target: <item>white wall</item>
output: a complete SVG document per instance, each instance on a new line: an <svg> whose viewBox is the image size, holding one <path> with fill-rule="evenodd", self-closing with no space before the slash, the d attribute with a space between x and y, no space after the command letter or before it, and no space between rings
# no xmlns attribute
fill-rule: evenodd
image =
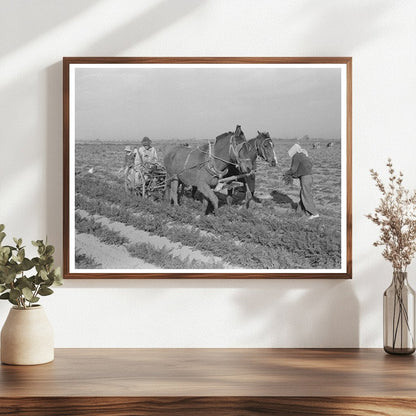
<svg viewBox="0 0 416 416"><path fill-rule="evenodd" d="M404 171L408 187L416 187L414 156L416 149L415 119L416 65L416 2L409 0L228 0L199 1L195 0L126 1L108 0L0 0L0 222L6 223L8 234L22 237L27 241L48 235L50 241L58 246L57 261L62 259L62 56L353 56L353 281L299 280L254 281L218 280L210 281L146 280L104 281L72 280L43 302L56 330L56 347L382 347L382 292L389 285L391 268L371 244L378 230L363 216L374 208L378 196L368 174L370 166L382 171L388 155ZM0 306L0 326L6 317L10 305L4 301ZM413 264L410 280L416 288L416 268Z"/></svg>

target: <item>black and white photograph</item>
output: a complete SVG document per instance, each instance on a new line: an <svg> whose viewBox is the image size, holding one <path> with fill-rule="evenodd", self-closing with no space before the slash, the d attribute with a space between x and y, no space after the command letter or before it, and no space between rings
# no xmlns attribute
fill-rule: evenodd
<svg viewBox="0 0 416 416"><path fill-rule="evenodd" d="M207 58L203 59L169 58L64 58L64 225L65 277L70 278L82 273L84 278L351 278L351 106L351 58L298 59L282 58Z"/></svg>

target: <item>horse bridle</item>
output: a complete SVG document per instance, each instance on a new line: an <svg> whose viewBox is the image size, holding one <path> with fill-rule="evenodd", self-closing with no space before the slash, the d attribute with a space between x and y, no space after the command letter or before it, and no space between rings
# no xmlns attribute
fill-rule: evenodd
<svg viewBox="0 0 416 416"><path fill-rule="evenodd" d="M226 175L228 171L227 167L224 171L219 171L215 166L214 159L216 159L232 165L238 168L240 167L243 161L251 161L251 158L241 158L239 154L241 151L244 145L248 145L246 141L242 141L241 143L237 144L235 142L235 135L233 134L230 141L229 154L230 160L234 156L236 163L221 158L215 155L211 151L211 146L209 146L209 159L207 165L207 169L210 173L214 173L214 176L222 177Z"/></svg>
<svg viewBox="0 0 416 416"><path fill-rule="evenodd" d="M242 141L241 143L237 144L235 142L235 135L233 135L230 140L229 155L229 156L231 160L233 155L235 157L236 163L221 158L215 155L211 151L211 147L209 147L209 153L205 152L200 149L199 149L202 153L206 153L210 156L209 157L210 160L215 159L219 160L225 163L230 164L236 167L239 167L242 161L251 161L251 159L249 158L241 158L239 155L244 145L248 145L246 141Z"/></svg>
<svg viewBox="0 0 416 416"><path fill-rule="evenodd" d="M206 169L214 176L222 177L226 175L228 171L227 167L224 171L218 170L215 166L214 160L216 159L235 166L235 167L239 167L242 161L251 161L251 158L240 158L239 154L245 144L246 146L247 144L246 140L238 144L235 143L235 135L233 135L230 141L229 154L231 160L232 154L233 153L237 163L231 162L214 155L211 149L211 144L212 143L208 142L209 150L208 152L202 150L199 146L188 154L184 164L184 167L180 173L193 168L200 166L206 165ZM206 153L209 157L207 161L188 167L187 166L190 156L193 151L198 149L202 153Z"/></svg>
<svg viewBox="0 0 416 416"><path fill-rule="evenodd" d="M267 161L267 159L265 155L264 145L266 142L270 142L270 143L273 147L273 143L271 137L267 138L260 144L259 145L257 140L256 139L255 144L257 153L263 160Z"/></svg>

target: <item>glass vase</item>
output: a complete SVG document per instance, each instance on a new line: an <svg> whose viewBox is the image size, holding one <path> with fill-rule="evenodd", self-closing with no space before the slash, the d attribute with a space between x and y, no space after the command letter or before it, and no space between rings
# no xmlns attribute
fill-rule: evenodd
<svg viewBox="0 0 416 416"><path fill-rule="evenodd" d="M394 271L391 285L385 290L383 298L384 350L388 353L393 354L412 354L415 350L415 292L408 283L407 278L407 272Z"/></svg>

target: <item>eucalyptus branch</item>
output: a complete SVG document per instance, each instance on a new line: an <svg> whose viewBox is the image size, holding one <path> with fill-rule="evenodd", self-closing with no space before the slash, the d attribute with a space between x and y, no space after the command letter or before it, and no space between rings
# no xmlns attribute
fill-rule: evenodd
<svg viewBox="0 0 416 416"><path fill-rule="evenodd" d="M37 248L38 256L34 257L30 259L25 256L25 248L22 244L22 239L14 238L15 246L5 245L1 245L6 235L4 232L4 225L0 223L0 280L1 290L0 299L8 300L18 308L23 309L29 308L38 301L40 296L46 296L52 294L53 290L49 286L62 284L61 272L59 267L54 268L54 261L53 256L55 248L42 240L32 241L32 245Z"/></svg>

